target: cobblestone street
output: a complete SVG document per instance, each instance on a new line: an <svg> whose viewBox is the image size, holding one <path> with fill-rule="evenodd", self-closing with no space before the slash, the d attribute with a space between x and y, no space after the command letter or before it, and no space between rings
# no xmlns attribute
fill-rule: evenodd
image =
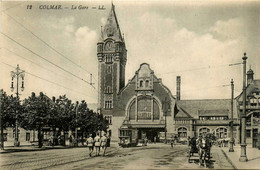
<svg viewBox="0 0 260 170"><path fill-rule="evenodd" d="M204 167L200 167L197 161L188 164L187 152L188 150L187 146L182 145L178 145L171 149L169 145L159 144L151 144L145 147L120 148L114 143L107 151L107 155L104 157L88 157L88 148L79 148L57 149L44 150L40 151L20 152L7 153L1 154L1 169L83 169L90 168L113 169L161 169L179 169L188 168L192 169L196 168L200 168L204 169ZM212 160L207 164L207 168L218 168L216 169L225 168L232 169L232 166L225 157L221 150L217 148L212 148Z"/></svg>

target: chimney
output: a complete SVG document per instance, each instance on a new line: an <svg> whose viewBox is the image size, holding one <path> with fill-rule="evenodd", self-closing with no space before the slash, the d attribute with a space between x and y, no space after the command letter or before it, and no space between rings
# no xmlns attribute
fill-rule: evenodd
<svg viewBox="0 0 260 170"><path fill-rule="evenodd" d="M177 84L176 89L176 100L180 100L180 90L181 78L182 77L178 76L176 78L176 86Z"/></svg>

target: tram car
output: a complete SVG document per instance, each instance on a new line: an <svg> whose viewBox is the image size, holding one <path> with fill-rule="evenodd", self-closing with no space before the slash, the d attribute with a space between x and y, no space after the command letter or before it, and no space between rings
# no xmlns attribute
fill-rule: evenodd
<svg viewBox="0 0 260 170"><path fill-rule="evenodd" d="M138 142L138 130L136 129L131 128L127 127L120 127L119 130L119 146L124 147L130 147L137 146Z"/></svg>

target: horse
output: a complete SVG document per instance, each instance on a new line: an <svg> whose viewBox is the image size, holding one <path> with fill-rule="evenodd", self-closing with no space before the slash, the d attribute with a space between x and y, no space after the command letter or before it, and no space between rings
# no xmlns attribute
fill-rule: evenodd
<svg viewBox="0 0 260 170"><path fill-rule="evenodd" d="M209 140L205 137L201 137L203 138L199 138L197 142L197 147L199 151L198 150L199 156L199 165L201 166L203 162L205 168L206 166L206 157L207 157L209 161L210 157L210 154L209 156L210 150L210 144Z"/></svg>

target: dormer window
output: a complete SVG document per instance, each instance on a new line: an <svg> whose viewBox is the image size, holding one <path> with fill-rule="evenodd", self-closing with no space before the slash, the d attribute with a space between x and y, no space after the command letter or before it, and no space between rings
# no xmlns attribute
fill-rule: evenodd
<svg viewBox="0 0 260 170"><path fill-rule="evenodd" d="M149 80L146 80L145 83L145 87L149 87Z"/></svg>
<svg viewBox="0 0 260 170"><path fill-rule="evenodd" d="M140 83L140 87L143 87L143 80L141 80Z"/></svg>

